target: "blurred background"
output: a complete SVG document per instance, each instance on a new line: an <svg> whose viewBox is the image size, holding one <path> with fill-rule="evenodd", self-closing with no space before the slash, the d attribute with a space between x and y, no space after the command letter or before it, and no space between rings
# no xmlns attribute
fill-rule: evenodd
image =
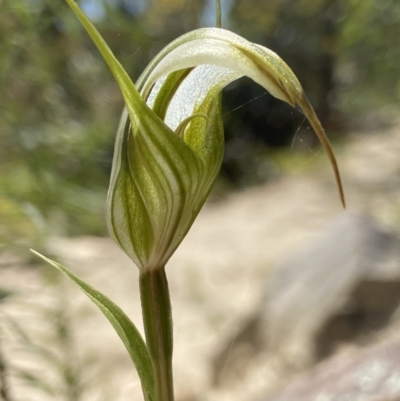
<svg viewBox="0 0 400 401"><path fill-rule="evenodd" d="M35 271L33 266L21 267L32 262L27 248L44 249L68 261L84 274L101 287L107 288L106 271L100 273L99 266L119 264L125 268L129 263L111 249L104 221L105 206L115 135L123 103L118 87L90 39L63 0L0 0L0 298L8 299L8 292L25 293L45 305L56 295L55 309L44 314L60 344L70 344L66 321L64 308L78 310L81 301L74 288L66 291L79 300L67 307L69 296L44 292L38 297L44 282L59 282L46 270ZM238 315L243 316L258 304L258 292L249 290L258 285L267 270L340 210L331 173L314 135L300 112L275 99L248 79L241 79L224 90L224 111L226 151L221 174L204 213L172 263L176 263L181 275L170 284L177 291L176 310L184 316L177 324L182 338L207 359L217 346L216 334L229 339ZM399 107L400 103L400 2L396 0L222 0L223 27L277 52L294 69L332 141L342 167L350 206L371 212L390 228L396 230L400 221ZM214 25L214 0L80 0L79 4L92 20L126 70L135 80L150 60L170 41L189 30ZM202 359L193 375L194 390L185 387L192 370L181 364L180 400L194 400L207 381L206 359ZM64 398L54 395L53 399L79 400L82 393L67 362L62 377L70 391ZM221 301L220 285L226 290L224 305L211 316L197 308L212 309ZM116 299L125 302L124 291L115 282L109 289ZM245 283L233 282L244 268L250 276ZM207 326L209 330L184 332L191 324ZM24 372L25 380L44 386ZM196 251L202 263L189 258ZM133 314L140 314L138 308L128 305ZM136 280L136 269L132 269L132 283ZM94 368L87 374L89 378L97 374ZM13 330L23 334L24 330L15 325ZM250 244L242 242L245 236L252 239ZM129 399L124 393L117 400ZM176 352L185 355L186 347ZM209 274L220 278L212 281ZM74 347L68 345L66 355Z"/></svg>
<svg viewBox="0 0 400 401"><path fill-rule="evenodd" d="M0 77L2 91L0 113L0 188L1 244L19 244L27 235L29 243L41 233L63 235L95 234L104 236L104 202L110 169L115 133L123 103L121 95L108 69L79 23L63 1L45 0L1 0L0 5ZM223 2L223 26L251 40L271 48L285 59L300 79L321 120L334 141L346 136L350 129L367 130L392 123L400 100L400 56L399 35L400 3L394 0L230 0ZM286 149L303 151L318 145L300 113L270 96L262 89L245 78L225 89L224 109L227 146L221 177L224 190L232 190L265 182L279 175L281 168L269 157ZM136 79L152 57L171 40L191 29L214 25L214 0L83 0L79 4L88 14L131 76Z"/></svg>

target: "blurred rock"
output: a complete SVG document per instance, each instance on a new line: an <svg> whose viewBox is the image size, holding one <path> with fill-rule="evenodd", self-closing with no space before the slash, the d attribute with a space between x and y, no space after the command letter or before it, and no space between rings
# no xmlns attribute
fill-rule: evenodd
<svg viewBox="0 0 400 401"><path fill-rule="evenodd" d="M373 218L365 214L344 212L310 242L304 245L303 249L271 272L268 278L263 302L242 326L241 330L223 346L214 359L214 384L219 385L224 365L229 355L229 365L235 369L235 365L243 369L243 364L261 351L283 359L285 367L298 371L315 363L329 356L341 345L348 342L367 343L370 335L387 326L400 303L400 240L396 235L381 228Z"/></svg>
<svg viewBox="0 0 400 401"><path fill-rule="evenodd" d="M348 350L337 355L296 380L284 389L274 395L262 398L258 401L331 401L335 400L368 401L396 401L400 399L400 338L395 341L387 342L360 351Z"/></svg>

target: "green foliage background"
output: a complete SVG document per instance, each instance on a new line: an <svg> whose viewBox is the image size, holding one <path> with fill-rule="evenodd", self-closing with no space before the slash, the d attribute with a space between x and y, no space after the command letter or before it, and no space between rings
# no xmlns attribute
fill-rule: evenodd
<svg viewBox="0 0 400 401"><path fill-rule="evenodd" d="M114 137L123 103L118 89L111 75L76 19L62 0L0 0L0 243L0 251L11 245L24 248L42 240L44 235L105 234L104 208ZM283 57L303 81L306 91L328 127L345 129L353 120L370 122L367 117L375 113L385 119L397 112L400 99L400 2L396 0L233 0L225 2L225 26L253 41L269 46ZM97 27L126 69L136 78L149 60L170 40L189 30L212 23L212 0L86 0L81 3L95 21ZM239 160L245 148L253 158L257 137L243 135L248 120L243 108L239 113L229 113L227 139L242 137L246 144L230 151L228 157ZM236 101L240 105L247 101L239 89ZM237 176L242 174L240 167L234 171ZM271 119L267 109L263 118ZM228 103L227 110L235 105ZM248 92L253 97L252 86ZM268 139L262 145L268 147Z"/></svg>

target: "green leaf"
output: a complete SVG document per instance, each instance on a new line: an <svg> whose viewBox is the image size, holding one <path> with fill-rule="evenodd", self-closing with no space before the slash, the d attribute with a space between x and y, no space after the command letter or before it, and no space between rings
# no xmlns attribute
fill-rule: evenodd
<svg viewBox="0 0 400 401"><path fill-rule="evenodd" d="M119 307L103 294L95 289L71 272L65 267L33 250L30 250L36 255L57 269L77 284L80 288L98 307L113 326L123 342L138 372L141 382L144 396L146 401L154 401L154 378L152 365L146 345L141 335L133 323L120 307Z"/></svg>

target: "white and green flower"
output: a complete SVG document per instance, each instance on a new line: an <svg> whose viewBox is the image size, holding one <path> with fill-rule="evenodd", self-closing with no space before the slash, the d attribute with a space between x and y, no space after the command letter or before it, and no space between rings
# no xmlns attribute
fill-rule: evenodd
<svg viewBox="0 0 400 401"><path fill-rule="evenodd" d="M108 64L122 92L126 105L117 135L111 179L107 203L107 221L110 232L114 239L142 271L163 267L186 235L205 201L218 175L223 157L224 145L220 92L226 85L243 76L248 76L276 97L294 106L298 105L307 117L326 150L333 166L342 202L344 198L338 169L331 147L322 127L293 72L274 52L262 46L252 43L229 31L218 28L205 28L193 31L175 40L157 55L145 70L135 86L100 35L73 0L67 0L85 27Z"/></svg>

